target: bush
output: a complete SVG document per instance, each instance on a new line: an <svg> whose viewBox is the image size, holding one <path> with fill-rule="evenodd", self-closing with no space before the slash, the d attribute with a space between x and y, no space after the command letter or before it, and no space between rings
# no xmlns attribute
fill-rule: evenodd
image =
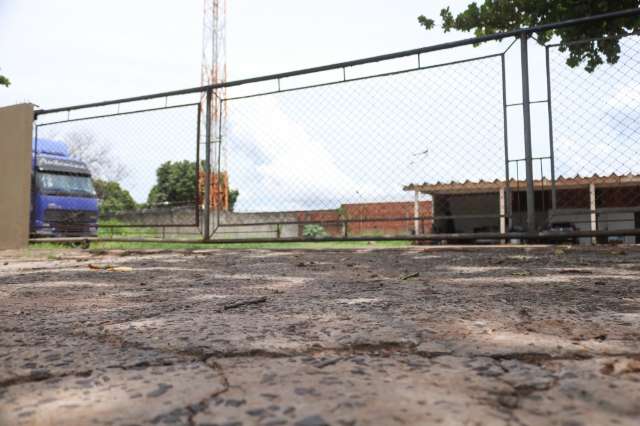
<svg viewBox="0 0 640 426"><path fill-rule="evenodd" d="M305 225L303 229L303 236L306 238L315 238L324 237L328 236L328 235L324 228L320 225L315 224L311 224L309 225Z"/></svg>
<svg viewBox="0 0 640 426"><path fill-rule="evenodd" d="M101 215L121 212L135 210L137 206L133 198L129 192L121 187L117 182L111 181L106 181L98 179L94 179L93 183L96 191L96 196L101 200L100 207L100 211Z"/></svg>

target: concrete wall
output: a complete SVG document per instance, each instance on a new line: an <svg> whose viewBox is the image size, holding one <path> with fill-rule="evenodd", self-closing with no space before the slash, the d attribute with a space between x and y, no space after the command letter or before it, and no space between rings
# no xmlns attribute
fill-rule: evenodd
<svg viewBox="0 0 640 426"><path fill-rule="evenodd" d="M219 223L217 213L213 212L211 216L211 229L215 231L211 239L290 238L303 237L305 224L285 223L299 221L310 222L319 221L329 237L341 237L345 234L344 223L333 224L321 223L325 221L339 221L342 217L338 210L319 210L315 211L250 213L220 212ZM353 236L390 235L412 235L414 226L413 217L413 202L344 204L342 209L350 219L367 218L407 217L407 220L380 222L349 223L348 235ZM197 226L185 227L172 227L171 225L195 223L195 209L191 206L153 209L118 214L111 217L124 224L150 225L145 231L145 235L156 229L155 236L163 236L167 238L192 238L200 236ZM431 201L421 201L420 206L422 216L431 216ZM421 224L422 232L431 232L431 221L423 220ZM159 224L167 225L164 229L150 227Z"/></svg>
<svg viewBox="0 0 640 426"><path fill-rule="evenodd" d="M634 212L618 212L613 209L608 209L604 208L599 210L598 219L598 230L617 230L632 229L637 227L635 221L635 216ZM628 244L636 244L636 236L625 236L621 239Z"/></svg>
<svg viewBox="0 0 640 426"><path fill-rule="evenodd" d="M302 225L294 224L262 224L260 223L290 222L298 220L297 213L293 212L242 213L224 212L220 212L220 224L212 238L213 240L232 239L273 238L293 238L301 236ZM212 227L216 228L216 215L212 213ZM241 226L241 224L254 224L248 225Z"/></svg>
<svg viewBox="0 0 640 426"><path fill-rule="evenodd" d="M28 243L29 231L31 168L31 156L33 109L32 104L22 104L8 107L0 108L0 249L13 249L26 247Z"/></svg>
<svg viewBox="0 0 640 426"><path fill-rule="evenodd" d="M588 209L558 209L556 215L550 219L550 223L561 223L566 222L571 223L576 227L578 231L591 231L590 213ZM578 239L578 243L582 245L589 245L592 241L591 237L582 237ZM545 222L549 219L544 219ZM544 222L537 222L540 223L544 223Z"/></svg>
<svg viewBox="0 0 640 426"><path fill-rule="evenodd" d="M215 211L211 215L211 230L216 230L211 239L270 238L291 238L300 236L301 225L294 224L290 225L262 224L272 222L288 222L298 220L297 213L281 212L257 213L244 213L220 212L220 226L217 226L218 215ZM158 228L155 236L162 236L163 230L165 238L197 238L201 234L197 226L184 227L173 227L169 225L195 224L195 212L194 207L188 206L180 207L153 209L118 214L111 217L124 224L153 225L163 224L168 226L164 229ZM242 226L240 225L254 223L256 225ZM149 228L147 232L153 229Z"/></svg>

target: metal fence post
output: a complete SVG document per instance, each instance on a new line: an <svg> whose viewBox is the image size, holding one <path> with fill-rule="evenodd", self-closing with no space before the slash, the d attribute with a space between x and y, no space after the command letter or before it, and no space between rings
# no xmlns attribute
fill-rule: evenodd
<svg viewBox="0 0 640 426"><path fill-rule="evenodd" d="M552 102L551 82L550 59L549 46L545 46L545 54L547 86L548 125L549 135L550 165L550 171L552 190L552 217L556 213L557 207L556 178L555 180L555 159L554 140L553 125Z"/></svg>
<svg viewBox="0 0 640 426"><path fill-rule="evenodd" d="M196 193L195 198L195 225L199 230L201 225L200 219L201 217L200 207L201 205L200 192L200 156L201 134L201 126L202 104L200 103L197 108L197 115L196 146L196 168L195 189Z"/></svg>
<svg viewBox="0 0 640 426"><path fill-rule="evenodd" d="M504 198L501 202L501 208L504 208L505 212L505 229L503 233L509 231L511 227L511 198L510 177L509 148L508 125L507 97L506 90L506 72L505 55L504 52L501 56L502 91L503 101L503 123L504 129L503 133L504 143L505 180L506 184Z"/></svg>
<svg viewBox="0 0 640 426"><path fill-rule="evenodd" d="M532 149L531 144L531 122L530 103L528 61L528 41L529 35L525 33L520 34L521 52L522 84L522 94L524 126L525 163L527 187L526 197L527 203L527 232L535 232L535 200L533 178Z"/></svg>
<svg viewBox="0 0 640 426"><path fill-rule="evenodd" d="M414 235L418 235L421 233L420 230L420 207L419 202L420 204L419 195L419 191L415 189L414 208Z"/></svg>
<svg viewBox="0 0 640 426"><path fill-rule="evenodd" d="M210 236L210 218L211 198L210 194L211 184L211 113L212 89L209 88L206 93L205 124L205 163L204 167L205 173L204 192L203 239L208 242Z"/></svg>

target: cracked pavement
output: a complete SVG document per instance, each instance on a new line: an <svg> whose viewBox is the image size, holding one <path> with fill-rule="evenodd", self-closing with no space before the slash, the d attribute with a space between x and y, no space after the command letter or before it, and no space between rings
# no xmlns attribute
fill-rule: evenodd
<svg viewBox="0 0 640 426"><path fill-rule="evenodd" d="M545 247L416 247L404 249L372 249L340 250L44 251L0 252L0 425L125 425L146 424L227 425L486 425L640 425L640 247L563 248ZM92 269L88 265L125 267L120 269Z"/></svg>

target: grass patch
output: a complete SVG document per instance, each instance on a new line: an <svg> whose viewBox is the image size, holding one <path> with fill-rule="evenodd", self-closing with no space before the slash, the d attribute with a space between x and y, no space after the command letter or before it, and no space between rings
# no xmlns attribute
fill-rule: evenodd
<svg viewBox="0 0 640 426"><path fill-rule="evenodd" d="M126 242L106 241L90 243L89 248L99 250L136 250L151 249L160 250L219 249L322 249L326 250L339 249L378 248L409 247L412 241L393 240L386 241L313 241L311 237L309 242L280 242L258 243L251 242L243 243L207 243L148 241L150 242ZM123 227L109 228L104 225L123 225L117 219L99 221L98 237L104 239L115 238L130 239L139 238L160 239L161 235L160 228L150 227L133 228ZM30 244L30 248L36 249L55 250L67 248L86 248L80 243L52 243L44 241ZM189 237L196 240L200 235L194 235Z"/></svg>
<svg viewBox="0 0 640 426"><path fill-rule="evenodd" d="M101 238L128 237L153 238L158 238L160 234L159 228L151 227L110 227L110 225L123 225L123 223L115 219L110 219L106 220L100 220L98 224L98 237Z"/></svg>
<svg viewBox="0 0 640 426"><path fill-rule="evenodd" d="M136 250L149 249L173 250L188 249L319 249L323 250L342 249L407 247L411 245L411 241L397 241L378 241L374 242L358 241L316 242L249 243L185 243L163 242L94 242L90 244L90 249ZM39 249L61 249L75 247L70 244L48 243L46 242L30 243L30 248Z"/></svg>

